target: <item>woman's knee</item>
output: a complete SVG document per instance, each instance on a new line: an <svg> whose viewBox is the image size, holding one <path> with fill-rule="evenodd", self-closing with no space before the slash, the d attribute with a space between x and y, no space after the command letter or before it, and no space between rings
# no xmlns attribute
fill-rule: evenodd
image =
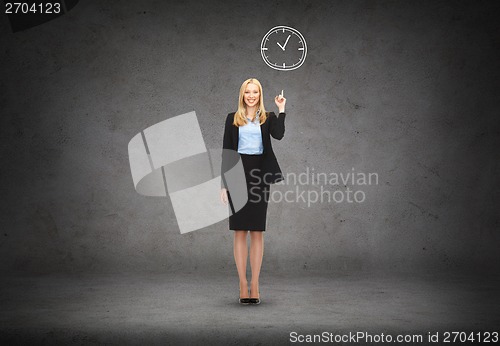
<svg viewBox="0 0 500 346"><path fill-rule="evenodd" d="M246 238L246 237L248 233L248 231L244 230L236 230L235 232L234 230L234 234L236 238Z"/></svg>
<svg viewBox="0 0 500 346"><path fill-rule="evenodd" d="M263 231L250 231L250 236L253 238L263 238Z"/></svg>

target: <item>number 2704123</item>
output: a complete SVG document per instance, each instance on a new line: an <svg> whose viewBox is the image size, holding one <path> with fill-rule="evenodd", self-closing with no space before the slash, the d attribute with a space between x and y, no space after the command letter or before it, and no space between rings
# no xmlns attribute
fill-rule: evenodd
<svg viewBox="0 0 500 346"><path fill-rule="evenodd" d="M5 13L8 14L57 14L61 13L61 2L43 2L38 3L36 2L32 3L20 2L5 2Z"/></svg>

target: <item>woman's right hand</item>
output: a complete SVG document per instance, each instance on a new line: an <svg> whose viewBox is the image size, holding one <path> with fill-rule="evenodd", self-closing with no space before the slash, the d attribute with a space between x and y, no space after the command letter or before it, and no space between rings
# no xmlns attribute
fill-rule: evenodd
<svg viewBox="0 0 500 346"><path fill-rule="evenodd" d="M220 197L222 203L227 205L228 199L227 190L226 188L222 188L221 190Z"/></svg>
<svg viewBox="0 0 500 346"><path fill-rule="evenodd" d="M283 91L282 89L282 94L276 96L275 98L275 102L278 107L280 113L285 112L286 98L285 99L283 95Z"/></svg>

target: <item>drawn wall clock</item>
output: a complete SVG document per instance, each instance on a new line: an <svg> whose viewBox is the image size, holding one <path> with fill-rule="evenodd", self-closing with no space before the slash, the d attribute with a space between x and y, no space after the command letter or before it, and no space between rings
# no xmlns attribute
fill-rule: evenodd
<svg viewBox="0 0 500 346"><path fill-rule="evenodd" d="M306 42L302 34L296 29L286 26L276 26L270 30L263 38L261 44L261 55L265 63L270 67L277 70L286 71L297 69L299 67L304 63L307 53L307 47Z"/></svg>

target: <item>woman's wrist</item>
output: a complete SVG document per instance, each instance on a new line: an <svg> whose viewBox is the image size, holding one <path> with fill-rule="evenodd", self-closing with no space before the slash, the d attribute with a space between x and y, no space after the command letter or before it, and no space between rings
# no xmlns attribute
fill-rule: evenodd
<svg viewBox="0 0 500 346"><path fill-rule="evenodd" d="M284 109L279 109L279 113L285 113L285 109L283 108Z"/></svg>

